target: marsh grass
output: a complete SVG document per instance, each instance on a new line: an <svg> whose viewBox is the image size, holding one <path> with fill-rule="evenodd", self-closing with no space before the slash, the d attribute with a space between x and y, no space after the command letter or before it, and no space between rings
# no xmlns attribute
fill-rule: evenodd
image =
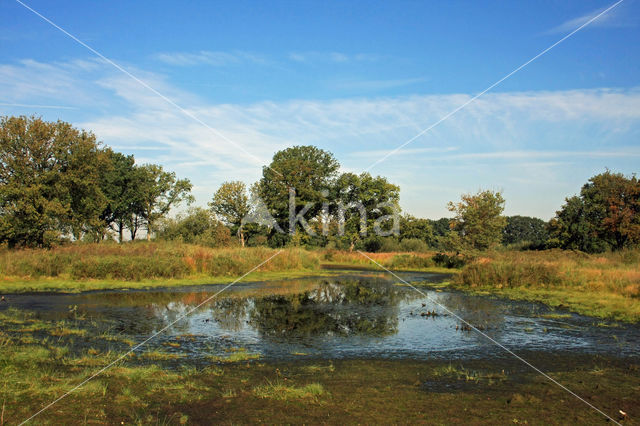
<svg viewBox="0 0 640 426"><path fill-rule="evenodd" d="M256 360L260 358L260 354L252 353L248 352L247 348L230 348L225 351L229 354L223 356L213 355L208 357L210 361L218 363L232 363L245 361Z"/></svg>
<svg viewBox="0 0 640 426"><path fill-rule="evenodd" d="M437 377L460 380L477 383L484 382L490 385L507 380L507 376L504 371L498 372L484 372L468 369L461 366L455 366L452 364L437 367L432 370L432 375Z"/></svg>
<svg viewBox="0 0 640 426"><path fill-rule="evenodd" d="M74 292L92 290L142 288L169 286L224 283L245 273L280 251L264 247L230 248L212 248L175 242L155 242L137 241L121 244L111 243L89 244L79 243L46 250L40 249L0 250L0 292L5 293L33 291L61 291ZM334 273L321 268L323 263L338 265L380 268L359 253L331 250L308 250L293 247L284 249L275 257L252 274L252 279L266 279L289 278L307 275L330 275ZM434 253L369 253L368 255L387 268L442 272L449 272L453 270L438 265L433 259Z"/></svg>
<svg viewBox="0 0 640 426"><path fill-rule="evenodd" d="M216 282L210 278L223 279L240 276L276 254L278 250L263 247L249 248L210 248L194 245L171 242L134 242L122 244L109 243L93 244L75 244L47 250L40 249L0 250L0 289L3 293L25 291L44 291L48 290L79 291L94 289L153 286L155 281L168 285ZM259 268L261 273L270 273L319 270L320 254L296 248L288 248Z"/></svg>
<svg viewBox="0 0 640 426"><path fill-rule="evenodd" d="M1 250L0 255L0 273L6 280L17 279L26 279L59 278L73 280L108 279L131 281L159 278L182 278L195 275L224 276L240 275L276 253L276 249L262 248L210 248L194 245L170 242L135 242L122 244L107 243L93 244L76 244L47 250L35 249L13 250ZM319 257L316 253L300 249L292 248L286 250L263 267L262 271L278 271L292 269L315 269L319 263Z"/></svg>
<svg viewBox="0 0 640 426"><path fill-rule="evenodd" d="M305 385L306 386L297 387L292 384L288 384L279 379L273 382L267 380L267 384L259 386L253 388L253 394L259 398L265 398L288 401L291 400L311 400L317 402L321 396L325 396L327 393L322 385L318 383L313 383Z"/></svg>
<svg viewBox="0 0 640 426"><path fill-rule="evenodd" d="M629 250L597 255L590 255L578 252L555 250L537 252L531 251L522 252L506 251L491 253L476 259L462 269L461 273L454 278L454 284L459 288L498 294L512 298L541 302L554 306L559 306L583 314L604 318L634 322L640 319L640 250Z"/></svg>

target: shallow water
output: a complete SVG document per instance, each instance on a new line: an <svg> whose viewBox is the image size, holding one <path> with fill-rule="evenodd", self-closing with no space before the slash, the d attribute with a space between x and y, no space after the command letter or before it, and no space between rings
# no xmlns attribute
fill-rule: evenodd
<svg viewBox="0 0 640 426"><path fill-rule="evenodd" d="M636 325L621 325L573 314L564 317L540 304L517 302L439 290L432 285L447 279L447 275L422 273L400 273L404 280L417 284L424 295L385 274L353 270L334 277L320 277L266 282L238 283L174 324L139 351L157 349L185 356L191 361L206 360L210 355L224 356L236 348L243 348L266 359L331 358L374 358L463 359L501 357L505 352L476 331L463 331L461 322L441 306L460 316L514 352L564 352L574 354L597 354L619 357L637 357L640 352L640 327ZM115 291L74 294L31 294L11 295L0 306L0 311L11 307L34 312L44 320L65 320L70 326L90 328L90 336L106 333L139 342L165 327L221 289L220 284L144 291ZM67 344L78 350L108 344L81 338L69 338ZM123 349L129 346L110 341L109 348Z"/></svg>

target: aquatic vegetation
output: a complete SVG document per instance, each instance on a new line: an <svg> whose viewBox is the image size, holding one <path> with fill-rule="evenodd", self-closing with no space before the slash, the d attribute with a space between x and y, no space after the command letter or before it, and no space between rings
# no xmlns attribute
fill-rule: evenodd
<svg viewBox="0 0 640 426"><path fill-rule="evenodd" d="M431 374L436 377L452 378L469 382L474 382L478 383L482 381L490 385L507 379L507 376L503 370L499 372L485 372L470 370L461 366L455 366L452 364L437 367L432 370Z"/></svg>
<svg viewBox="0 0 640 426"><path fill-rule="evenodd" d="M321 365L306 365L302 367L304 371L306 371L310 373L327 372L333 373L335 371L335 367L332 361L329 364L325 366Z"/></svg>
<svg viewBox="0 0 640 426"><path fill-rule="evenodd" d="M223 356L213 355L208 357L212 362L223 363L230 363L239 362L243 361L256 360L260 358L260 354L248 352L246 348L233 348L226 350L230 354Z"/></svg>
<svg viewBox="0 0 640 426"><path fill-rule="evenodd" d="M567 313L548 313L540 315L541 318L550 319L558 319L571 318L572 316L571 314Z"/></svg>
<svg viewBox="0 0 640 426"><path fill-rule="evenodd" d="M146 351L138 356L142 359L152 360L155 361L172 360L179 359L185 356L182 354L169 353L161 351L153 350L155 351Z"/></svg>
<svg viewBox="0 0 640 426"><path fill-rule="evenodd" d="M268 382L267 384L259 386L253 388L253 393L260 398L266 398L278 400L310 400L317 402L321 396L326 394L324 387L318 383L313 383L298 387L279 380L274 382Z"/></svg>

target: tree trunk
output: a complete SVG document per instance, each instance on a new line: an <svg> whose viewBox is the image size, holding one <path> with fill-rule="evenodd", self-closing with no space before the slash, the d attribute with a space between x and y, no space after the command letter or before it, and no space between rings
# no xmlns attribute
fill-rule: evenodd
<svg viewBox="0 0 640 426"><path fill-rule="evenodd" d="M244 233L243 232L242 228L241 226L238 230L238 233L241 244L241 247L245 247Z"/></svg>

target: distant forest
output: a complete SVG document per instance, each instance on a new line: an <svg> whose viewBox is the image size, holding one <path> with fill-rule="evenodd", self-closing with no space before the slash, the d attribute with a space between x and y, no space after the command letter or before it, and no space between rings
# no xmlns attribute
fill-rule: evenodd
<svg viewBox="0 0 640 426"><path fill-rule="evenodd" d="M48 247L80 241L94 242L135 240L143 232L147 239L174 240L214 247L235 245L280 247L289 245L367 251L480 251L503 246L520 249L558 248L597 252L637 246L640 241L640 183L637 178L608 170L589 179L577 195L568 197L549 223L534 217L503 215L505 201L500 192L488 191L461 195L460 200L447 204L452 217L434 220L402 214L399 204L400 188L383 177L368 174L339 173L340 166L333 154L313 146L295 146L275 153L270 164L263 167L261 179L249 186L239 181L224 182L211 198L207 208L190 208L174 217L169 216L170 210L181 204L188 206L194 201L191 183L156 164L136 164L134 157L117 152L98 142L94 134L61 121L47 122L37 117L0 117L0 243L10 248Z"/></svg>

